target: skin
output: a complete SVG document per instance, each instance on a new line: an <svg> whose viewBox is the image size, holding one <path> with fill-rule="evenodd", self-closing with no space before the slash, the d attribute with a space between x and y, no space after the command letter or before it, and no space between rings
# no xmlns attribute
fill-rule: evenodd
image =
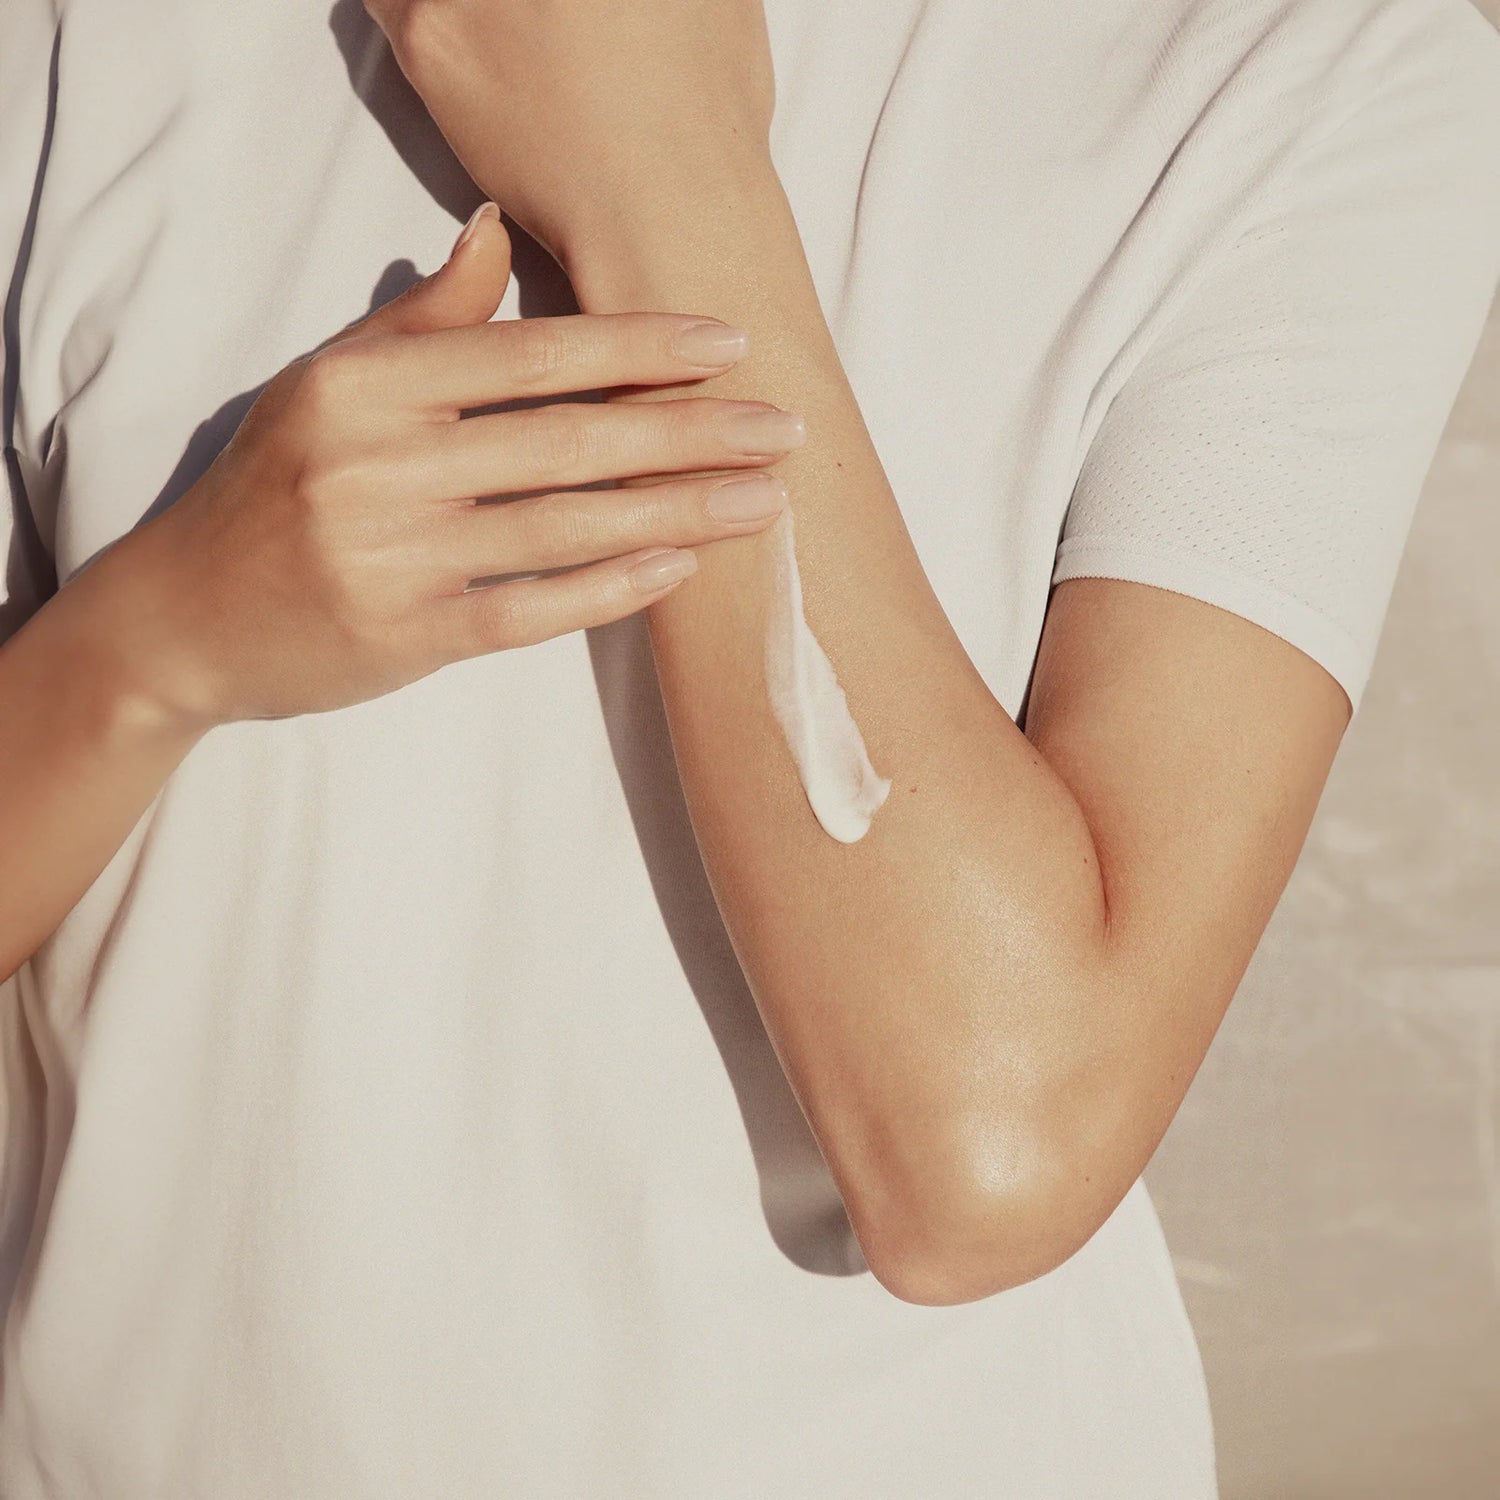
<svg viewBox="0 0 1500 1500"><path fill-rule="evenodd" d="M510 277L510 241L493 205L485 207L439 272L274 377L213 467L172 507L130 531L69 580L0 650L0 974L11 975L54 929L104 867L185 753L217 723L327 711L385 694L464 656L517 647L635 612L680 587L654 572L665 559L692 567L716 545L766 527L787 501L767 467L781 455L738 451L724 419L768 405L699 394L670 406L624 407L570 400L458 420L460 411L522 397L689 382L732 361L703 366L674 353L675 335L700 317L651 312L490 323ZM727 477L769 480L768 511L758 520L721 523L706 508L714 483ZM644 473L652 478L628 494L566 487ZM472 581L557 568L566 572L466 589ZM475 498L515 492L526 498L477 506Z"/></svg>
<svg viewBox="0 0 1500 1500"><path fill-rule="evenodd" d="M755 536L706 549L697 574L646 616L684 791L714 893L770 1038L828 1163L874 1275L900 1299L934 1306L982 1298L1058 1267L1100 1227L1148 1162L1201 1062L1299 854L1351 710L1341 686L1306 654L1243 618L1186 596L1118 580L1072 579L1053 590L1023 732L982 682L927 581L833 345L769 148L770 66L760 0L565 0L524 6L488 0L368 0L404 69L473 177L559 259L586 312L689 307L748 329L752 352L710 387L805 414L808 441L779 467L791 490L809 622L833 661L875 765L897 783L863 841L839 845L816 826L765 696L761 659L771 574L770 538ZM615 392L613 403L662 404L701 388Z"/></svg>

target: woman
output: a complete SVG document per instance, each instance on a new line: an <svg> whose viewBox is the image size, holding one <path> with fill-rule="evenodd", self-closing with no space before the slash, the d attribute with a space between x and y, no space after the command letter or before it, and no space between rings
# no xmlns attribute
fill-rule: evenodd
<svg viewBox="0 0 1500 1500"><path fill-rule="evenodd" d="M733 0L510 6L467 0L316 7L24 0L0 24L9 300L5 370L16 515L0 685L0 940L13 987L6 1195L13 1284L0 1371L0 1491L15 1500L449 1496L1212 1497L1212 1424L1196 1351L1141 1172L1184 1094L1290 872L1369 666L1411 510L1500 273L1500 42L1461 0L1145 0L1119 8L901 0L876 8ZM773 689L785 505L810 625L886 793L857 837L830 837ZM716 519L707 495L726 473L775 475L748 506ZM485 195L518 227L481 208L437 273L393 298Z"/></svg>

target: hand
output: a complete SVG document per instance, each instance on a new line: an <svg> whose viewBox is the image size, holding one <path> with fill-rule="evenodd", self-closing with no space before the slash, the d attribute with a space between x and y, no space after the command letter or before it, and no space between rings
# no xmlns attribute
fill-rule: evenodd
<svg viewBox="0 0 1500 1500"><path fill-rule="evenodd" d="M574 239L614 203L630 203L668 179L711 194L741 162L769 166L769 136L774 107L774 79L762 0L392 0L365 0L366 8L389 37L398 62L473 180L566 268Z"/></svg>
<svg viewBox="0 0 1500 1500"><path fill-rule="evenodd" d="M490 322L510 276L510 243L493 205L485 206L440 271L273 378L213 466L176 504L127 534L85 571L106 570L127 595L114 617L129 622L120 654L150 679L145 697L182 721L200 724L328 710L383 695L451 661L618 619L661 598L697 565L687 548L763 529L785 505L785 488L769 473L667 479L649 486L586 491L565 488L628 476L755 468L774 462L801 437L749 431L773 406L700 397L648 403L559 402L459 419L461 412L521 397L708 379L739 357L706 352L699 363L673 351L677 333L703 321L691 315L648 312ZM723 481L759 477L760 486L729 485L718 495L757 496L765 513L755 519L717 520L709 497ZM474 580L562 567L568 572L465 589ZM499 504L476 504L477 497L545 490Z"/></svg>

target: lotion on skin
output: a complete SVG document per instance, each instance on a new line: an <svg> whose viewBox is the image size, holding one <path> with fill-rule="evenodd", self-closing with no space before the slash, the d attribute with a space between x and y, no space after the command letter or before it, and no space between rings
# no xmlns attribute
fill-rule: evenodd
<svg viewBox="0 0 1500 1500"><path fill-rule="evenodd" d="M875 772L832 666L809 627L804 614L801 582L794 549L792 513L789 506L771 527L776 545L774 586L765 657L766 676L770 706L787 740L813 813L824 830L839 842L851 843L861 839L889 792L892 782Z"/></svg>

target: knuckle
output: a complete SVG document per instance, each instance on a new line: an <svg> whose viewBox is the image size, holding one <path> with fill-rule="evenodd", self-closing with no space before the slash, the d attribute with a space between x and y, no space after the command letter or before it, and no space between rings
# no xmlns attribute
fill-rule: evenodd
<svg viewBox="0 0 1500 1500"><path fill-rule="evenodd" d="M356 398L367 381L370 360L369 351L362 346L362 341L351 340L328 346L309 355L303 365L298 390L299 399L319 413L336 410Z"/></svg>
<svg viewBox="0 0 1500 1500"><path fill-rule="evenodd" d="M292 475L288 488L288 495L297 516L304 521L309 521L323 512L332 499L331 489L332 471L316 457L303 458Z"/></svg>
<svg viewBox="0 0 1500 1500"><path fill-rule="evenodd" d="M671 414L671 430L667 435L670 441L682 446L699 448L708 443L721 448L720 422L725 402L713 398L691 397L660 404L675 408Z"/></svg>
<svg viewBox="0 0 1500 1500"><path fill-rule="evenodd" d="M580 403L560 403L550 407L536 409L526 416L531 457L548 473L565 481L586 475L592 463L609 452L607 425L597 415L584 412Z"/></svg>
<svg viewBox="0 0 1500 1500"><path fill-rule="evenodd" d="M690 404L686 399L667 399L612 407L621 424L616 443L630 458L636 468L646 468L657 462L673 467L693 446L686 436L690 426L685 414L676 409Z"/></svg>
<svg viewBox="0 0 1500 1500"><path fill-rule="evenodd" d="M582 497L569 494L544 494L511 503L521 554L534 566L551 566L557 561L570 561L586 555L599 543L601 530L596 513Z"/></svg>
<svg viewBox="0 0 1500 1500"><path fill-rule="evenodd" d="M343 580L335 577L328 581L326 608L327 619L339 644L340 653L350 658L366 658L380 652L385 645L388 635L385 619L344 585Z"/></svg>
<svg viewBox="0 0 1500 1500"><path fill-rule="evenodd" d="M365 0L366 5L379 13L376 17L399 55L418 59L437 39L446 21L445 11L449 8L443 0Z"/></svg>
<svg viewBox="0 0 1500 1500"><path fill-rule="evenodd" d="M502 584L480 587L473 602L477 641L480 649L506 649L528 644L531 640L534 627L532 612L527 605L525 592Z"/></svg>
<svg viewBox="0 0 1500 1500"><path fill-rule="evenodd" d="M366 467L359 460L323 454L305 457L296 470L291 487L292 498L299 512L310 520L324 520L344 511L367 490L370 481Z"/></svg>
<svg viewBox="0 0 1500 1500"><path fill-rule="evenodd" d="M642 546L688 530L686 507L693 503L676 495L676 487L624 488L612 493L606 525L598 529L608 532L604 539L612 551L621 551L636 546Z"/></svg>
<svg viewBox="0 0 1500 1500"><path fill-rule="evenodd" d="M682 363L677 348L677 339L686 324L683 315L653 311L634 311L609 315L612 338L618 356L622 361L628 357L654 364L663 363L675 368Z"/></svg>
<svg viewBox="0 0 1500 1500"><path fill-rule="evenodd" d="M523 386L534 387L545 385L559 374L586 357L588 352L580 337L563 326L560 319L519 319L512 321L512 359L515 380Z"/></svg>

